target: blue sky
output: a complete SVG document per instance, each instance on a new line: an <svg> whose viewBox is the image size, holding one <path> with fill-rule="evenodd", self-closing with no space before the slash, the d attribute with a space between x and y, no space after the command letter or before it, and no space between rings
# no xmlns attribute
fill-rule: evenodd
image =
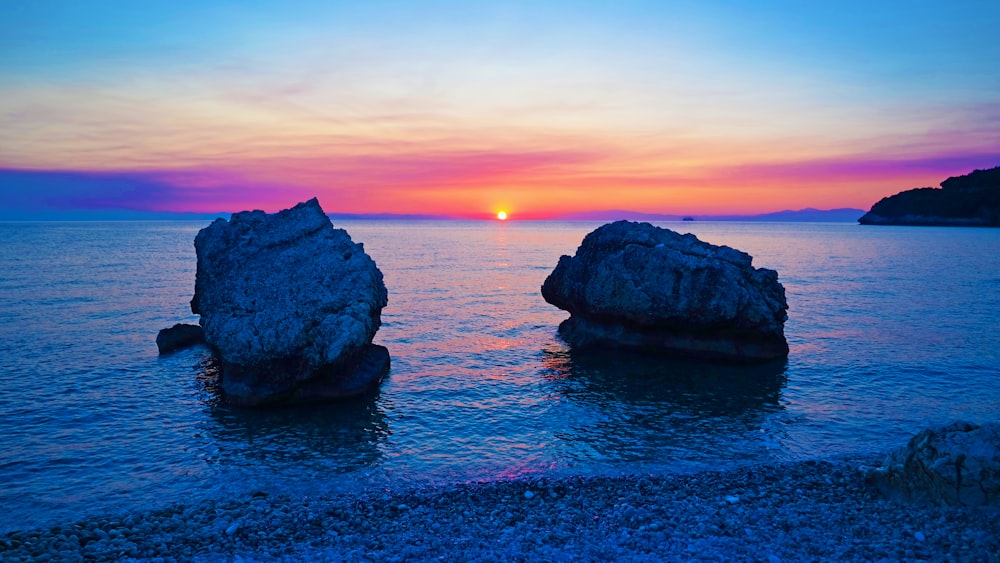
<svg viewBox="0 0 1000 563"><path fill-rule="evenodd" d="M338 203L341 212L442 212L473 216L505 207L524 217L618 205L655 213L761 212L790 207L867 207L885 195L1000 162L1000 2L483 2L6 2L0 26L0 170L0 203L31 207L20 186L25 170L135 181L135 189L110 202L92 182L81 182L76 197L59 199L67 209L95 204L162 211L232 211L250 207L281 208L313 195ZM48 200L66 190L64 174ZM145 186L157 186L154 196L140 195Z"/></svg>

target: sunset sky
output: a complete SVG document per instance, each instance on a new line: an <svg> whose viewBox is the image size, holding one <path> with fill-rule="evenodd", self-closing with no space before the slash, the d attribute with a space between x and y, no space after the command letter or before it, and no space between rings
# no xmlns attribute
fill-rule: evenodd
<svg viewBox="0 0 1000 563"><path fill-rule="evenodd" d="M515 218L542 218L584 210L616 209L679 214L759 213L784 209L854 207L867 209L882 197L909 188L937 184L946 177L1000 164L1000 1L841 1L837 2L605 1L414 2L7 1L0 1L0 207L5 218L111 209L192 212L231 212L246 209L278 210L316 195L330 213L405 213L487 217L504 208Z"/></svg>

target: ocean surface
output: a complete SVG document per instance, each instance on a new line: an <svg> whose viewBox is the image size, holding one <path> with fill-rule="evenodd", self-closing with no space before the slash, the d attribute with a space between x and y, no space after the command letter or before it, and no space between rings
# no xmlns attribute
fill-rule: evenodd
<svg viewBox="0 0 1000 563"><path fill-rule="evenodd" d="M790 306L786 332L791 351L787 362L755 367L722 366L624 354L573 354L556 335L565 313L543 302L538 288L562 254L571 254L597 222L403 222L337 221L367 250L384 274L390 297L376 341L390 348L393 369L377 395L353 403L250 412L221 403L204 346L159 357L154 341L157 331L176 322L198 322L189 309L196 267L193 238L205 222L128 222L0 223L0 532L90 515L150 508L265 490L303 495L552 474L684 472L743 464L886 451L901 445L920 428L961 418L977 422L1000 419L1000 229L875 227L841 224L686 222L661 225L751 253L755 265L777 269Z"/></svg>

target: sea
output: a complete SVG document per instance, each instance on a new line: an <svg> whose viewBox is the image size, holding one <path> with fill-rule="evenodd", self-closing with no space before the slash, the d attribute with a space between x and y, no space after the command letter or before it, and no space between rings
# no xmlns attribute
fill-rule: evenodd
<svg viewBox="0 0 1000 563"><path fill-rule="evenodd" d="M598 222L374 221L336 221L376 260L390 295L375 341L389 348L393 367L377 393L351 402L266 410L229 407L218 393L211 354L203 345L160 356L154 343L157 331L178 322L197 322L189 308L196 268L193 238L207 222L0 222L0 532L32 528L92 516L146 510L267 491L306 496L543 476L686 473L761 463L883 453L901 446L920 429L957 420L1000 421L1000 229L863 226L845 223L664 222L659 225L748 252L757 266L778 270L789 304L787 360L759 366L721 365L623 353L604 354L575 352L559 339L557 327L568 315L543 301L539 288L562 254L571 254Z"/></svg>

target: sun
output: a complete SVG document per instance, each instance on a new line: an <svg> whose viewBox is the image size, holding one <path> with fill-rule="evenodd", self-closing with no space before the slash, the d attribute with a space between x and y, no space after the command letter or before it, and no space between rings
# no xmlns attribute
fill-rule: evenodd
<svg viewBox="0 0 1000 563"><path fill-rule="evenodd" d="M498 220L503 221L507 220L508 216L507 212L502 210L498 212L496 216Z"/></svg>

